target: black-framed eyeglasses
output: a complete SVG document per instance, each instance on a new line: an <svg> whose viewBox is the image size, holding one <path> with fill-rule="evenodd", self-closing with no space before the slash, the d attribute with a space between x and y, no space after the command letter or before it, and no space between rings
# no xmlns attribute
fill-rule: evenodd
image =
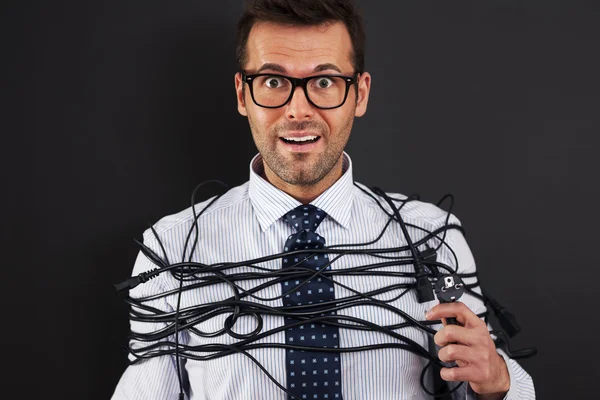
<svg viewBox="0 0 600 400"><path fill-rule="evenodd" d="M296 78L277 74L267 73L248 75L242 71L242 81L248 83L252 99L256 105L267 108L277 108L282 107L292 100L296 87L301 87L309 103L318 108L323 109L332 109L340 107L344 104L347 98L350 86L357 82L357 74L353 76L333 75L319 75L302 78Z"/></svg>

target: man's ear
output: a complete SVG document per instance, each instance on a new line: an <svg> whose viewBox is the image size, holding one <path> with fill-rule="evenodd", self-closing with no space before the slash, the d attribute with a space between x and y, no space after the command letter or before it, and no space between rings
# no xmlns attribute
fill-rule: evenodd
<svg viewBox="0 0 600 400"><path fill-rule="evenodd" d="M247 112L245 104L245 92L244 87L245 83L242 81L241 72L237 72L234 77L236 94L238 110L239 113L244 116L247 116Z"/></svg>
<svg viewBox="0 0 600 400"><path fill-rule="evenodd" d="M361 117L366 113L369 96L371 83L371 75L367 72L363 72L365 73L360 74L358 84L358 92L357 105L355 111L355 117Z"/></svg>

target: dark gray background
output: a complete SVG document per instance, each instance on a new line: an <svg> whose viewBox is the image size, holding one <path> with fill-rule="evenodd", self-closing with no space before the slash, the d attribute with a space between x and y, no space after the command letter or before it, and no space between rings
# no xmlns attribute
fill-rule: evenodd
<svg viewBox="0 0 600 400"><path fill-rule="evenodd" d="M235 24L243 8L239 0L198 1L71 0L3 3L0 33L3 41L2 200L4 310L4 346L10 348L6 365L12 372L2 387L3 398L24 394L27 398L108 399L125 366L126 308L111 286L129 276L136 253L133 237L139 238L148 223L187 207L192 189L203 180L220 179L234 186L247 180L249 161L255 151L245 119L237 114L233 85L235 67ZM597 285L598 162L600 93L599 23L600 3L596 1L362 1L368 37L367 69L374 77L367 116L357 121L348 149L360 182L407 194L416 192L432 203L449 191L456 196L455 214L462 220L485 288L516 315L524 331L513 340L513 347L537 346L540 355L521 362L534 378L539 399L594 398L599 375L597 334L591 326L598 310Z"/></svg>

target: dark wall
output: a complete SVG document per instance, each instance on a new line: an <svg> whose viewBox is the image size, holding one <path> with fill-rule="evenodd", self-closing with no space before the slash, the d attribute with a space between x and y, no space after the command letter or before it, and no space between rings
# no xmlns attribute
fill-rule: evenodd
<svg viewBox="0 0 600 400"><path fill-rule="evenodd" d="M9 350L10 377L1 392L33 398L108 399L127 362L121 349L127 334L127 310L111 286L129 276L137 250L132 240L159 218L187 207L192 189L203 180L220 179L234 186L247 180L249 159L255 152L246 120L237 114L233 85L235 65L235 23L243 8L240 0L194 1L19 1L2 6L3 73L2 162L2 210L5 300L4 341ZM420 192L422 199L434 202L448 191L456 196L455 214L463 221L484 287L515 314L524 331L513 341L513 347L536 346L540 355L521 362L534 378L539 399L588 398L600 371L593 361L600 357L596 337L588 322L596 318L598 273L596 251L599 193L598 132L600 128L600 59L598 50L600 7L598 1L548 1L485 0L469 2L451 1L361 1L368 33L367 69L374 76L368 114L357 122L347 151L354 159L356 180L407 194Z"/></svg>

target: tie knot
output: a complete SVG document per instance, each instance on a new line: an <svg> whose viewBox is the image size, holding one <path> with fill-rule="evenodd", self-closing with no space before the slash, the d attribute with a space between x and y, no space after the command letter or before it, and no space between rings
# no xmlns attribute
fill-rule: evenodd
<svg viewBox="0 0 600 400"><path fill-rule="evenodd" d="M310 205L303 205L299 206L285 214L284 218L292 227L298 231L305 230L315 231L319 225L327 215L325 212L313 205L309 204Z"/></svg>

